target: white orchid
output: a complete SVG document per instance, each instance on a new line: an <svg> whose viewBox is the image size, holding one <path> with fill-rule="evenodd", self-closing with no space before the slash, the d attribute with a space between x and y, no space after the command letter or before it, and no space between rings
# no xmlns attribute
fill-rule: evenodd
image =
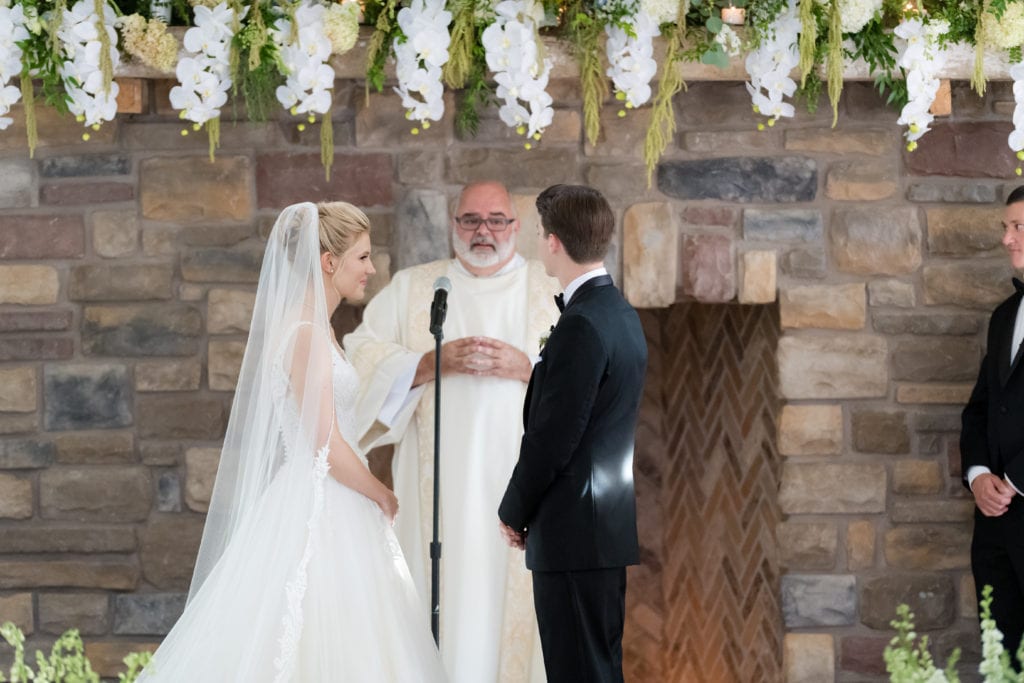
<svg viewBox="0 0 1024 683"><path fill-rule="evenodd" d="M657 64L653 57L653 41L660 33L658 21L640 8L625 21L632 27L633 36L622 27L613 23L607 24L605 30L607 35L606 52L610 65L606 73L612 80L616 93L616 97L624 101L627 108L639 107L651 98L650 82L657 71Z"/></svg>
<svg viewBox="0 0 1024 683"><path fill-rule="evenodd" d="M949 29L948 23L940 20L928 20L920 15L906 16L894 30L894 34L902 40L896 65L905 71L908 94L908 102L903 108L897 124L907 126L906 137L908 150L913 151L917 146L917 140L927 132L934 118L929 110L940 85L938 75L946 62L946 51L939 46L940 39Z"/></svg>
<svg viewBox="0 0 1024 683"><path fill-rule="evenodd" d="M789 76L799 64L798 38L801 27L796 0L789 0L786 6L776 17L757 48L748 54L744 64L751 80L746 84L755 111L768 117L767 125L772 126L780 117L793 117L796 111L792 104L784 101L784 97L791 97L796 89L796 82ZM757 127L762 130L765 124L760 122Z"/></svg>
<svg viewBox="0 0 1024 683"><path fill-rule="evenodd" d="M1008 135L1008 145L1015 154L1019 162L1024 160L1024 62L1019 62L1010 67L1009 74L1013 82L1012 90L1015 103L1013 118L1014 130ZM1020 163L1015 171L1019 176L1022 172Z"/></svg>
<svg viewBox="0 0 1024 683"><path fill-rule="evenodd" d="M220 109L227 103L227 93L231 86L230 65L230 49L235 21L235 11L224 1L212 8L197 5L194 9L195 26L187 30L182 42L189 55L180 60L176 68L176 74L179 84L171 89L169 96L172 107L182 111L182 117L199 125L220 117ZM246 7L241 16L248 11Z"/></svg>
<svg viewBox="0 0 1024 683"><path fill-rule="evenodd" d="M498 115L505 124L538 141L544 130L553 119L552 99L546 90L552 65L551 58L542 58L538 45L537 27L543 19L543 6L534 0L504 0L495 7L495 21L484 30L482 37L488 68L495 73L496 95L502 102ZM527 150L533 143L526 142Z"/></svg>
<svg viewBox="0 0 1024 683"><path fill-rule="evenodd" d="M304 0L294 11L294 31L289 15L278 19L270 30L270 35L277 45L286 80L276 91L276 97L283 106L294 114L309 114L312 119L315 114L325 114L330 110L335 73L328 61L332 53L332 44L325 29L328 12L327 7L312 0Z"/></svg>
<svg viewBox="0 0 1024 683"><path fill-rule="evenodd" d="M12 78L21 72L22 51L17 42L29 39L29 34L25 26L25 16L21 4L11 7L0 7L0 130L6 129L14 121L7 115L12 106L20 100L20 88L8 84Z"/></svg>
<svg viewBox="0 0 1024 683"><path fill-rule="evenodd" d="M393 41L398 85L394 90L400 95L408 119L417 121L425 128L429 127L429 121L439 121L444 115L442 76L442 67L449 59L450 34L448 28L453 15L445 9L444 0L413 0L411 5L400 10L396 18L402 33ZM412 128L414 134L419 132L417 128Z"/></svg>
<svg viewBox="0 0 1024 683"><path fill-rule="evenodd" d="M111 71L119 64L120 58L117 48L117 35L114 26L116 19L115 12L104 3L102 17L95 12L95 3L90 0L80 0L72 6L64 10L58 35L65 58L60 67L60 72L68 98L68 108L84 125L96 128L103 122L111 120L116 116L118 87L116 82L108 81L102 70L103 44L100 38L105 34Z"/></svg>

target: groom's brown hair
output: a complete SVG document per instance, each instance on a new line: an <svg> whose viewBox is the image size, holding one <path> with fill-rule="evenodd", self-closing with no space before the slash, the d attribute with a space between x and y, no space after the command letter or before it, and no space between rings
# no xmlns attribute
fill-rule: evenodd
<svg viewBox="0 0 1024 683"><path fill-rule="evenodd" d="M559 238L570 258L576 263L583 264L601 261L605 258L611 241L615 220L608 202L599 191L588 186L556 184L547 188L537 197L536 205L545 235L553 234Z"/></svg>

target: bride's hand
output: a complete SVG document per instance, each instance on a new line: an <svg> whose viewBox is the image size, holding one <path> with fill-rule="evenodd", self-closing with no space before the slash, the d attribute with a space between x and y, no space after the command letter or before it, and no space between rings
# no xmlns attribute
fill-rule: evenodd
<svg viewBox="0 0 1024 683"><path fill-rule="evenodd" d="M379 499L375 501L386 518L393 524L399 509L399 504L396 496L390 489L383 487L383 492Z"/></svg>

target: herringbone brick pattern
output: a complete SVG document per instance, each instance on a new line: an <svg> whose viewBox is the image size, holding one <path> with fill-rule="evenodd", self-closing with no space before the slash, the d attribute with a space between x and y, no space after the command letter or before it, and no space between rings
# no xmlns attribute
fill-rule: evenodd
<svg viewBox="0 0 1024 683"><path fill-rule="evenodd" d="M627 680L690 683L776 683L782 679L782 628L775 529L780 517L777 500L780 464L775 445L775 427L778 408L776 354L779 332L777 308L683 304L667 310L642 314L652 356L637 442L637 483L642 534L647 523L656 523L660 538L642 537L644 564L631 575L625 646ZM653 625L661 626L660 634L650 633Z"/></svg>

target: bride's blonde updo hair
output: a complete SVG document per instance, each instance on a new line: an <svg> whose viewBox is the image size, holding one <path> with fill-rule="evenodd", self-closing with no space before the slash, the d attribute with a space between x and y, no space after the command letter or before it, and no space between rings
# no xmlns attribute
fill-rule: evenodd
<svg viewBox="0 0 1024 683"><path fill-rule="evenodd" d="M319 224L320 253L329 252L336 256L340 256L346 252L362 234L369 231L370 227L369 220L363 211L348 202L338 201L334 202L321 202L317 204Z"/></svg>

